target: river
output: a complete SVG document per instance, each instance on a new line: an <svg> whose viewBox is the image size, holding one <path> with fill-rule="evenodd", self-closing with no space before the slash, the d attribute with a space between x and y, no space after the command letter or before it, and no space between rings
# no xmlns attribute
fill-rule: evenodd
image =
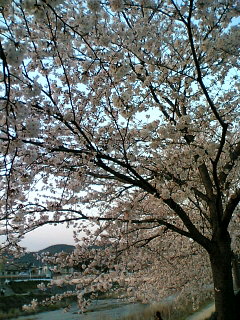
<svg viewBox="0 0 240 320"><path fill-rule="evenodd" d="M22 316L11 320L100 320L98 319L105 320L116 320L128 315L133 314L142 310L147 306L139 303L130 304L119 299L107 299L101 300L94 301L89 308L88 312L79 315L77 307L75 304L68 312L64 312L62 309L53 311L45 312L27 316Z"/></svg>

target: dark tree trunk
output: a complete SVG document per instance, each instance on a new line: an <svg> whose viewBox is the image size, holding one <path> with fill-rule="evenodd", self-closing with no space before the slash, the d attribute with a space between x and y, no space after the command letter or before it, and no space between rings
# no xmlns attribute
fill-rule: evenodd
<svg viewBox="0 0 240 320"><path fill-rule="evenodd" d="M217 320L240 320L236 318L236 307L234 291L233 285L232 268L231 264L232 256L230 240L229 234L226 231L225 234L215 238L212 242L211 250L209 252L210 259L211 263L214 287L215 300L215 304L217 315Z"/></svg>
<svg viewBox="0 0 240 320"><path fill-rule="evenodd" d="M240 271L239 267L238 258L237 256L233 254L232 261L233 276L234 282L234 288L235 290L239 290L240 288Z"/></svg>

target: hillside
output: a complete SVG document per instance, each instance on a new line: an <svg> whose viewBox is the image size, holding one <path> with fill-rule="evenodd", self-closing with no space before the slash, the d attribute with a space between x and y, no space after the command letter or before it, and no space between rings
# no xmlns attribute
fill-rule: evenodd
<svg viewBox="0 0 240 320"><path fill-rule="evenodd" d="M75 247L71 245L61 244L56 244L58 245L53 245L46 248L38 251L36 252L30 252L25 254L21 257L17 259L13 259L15 264L31 264L40 266L42 265L41 260L40 261L37 257L45 253L47 253L51 256L58 253L63 252L71 253L74 249ZM7 259L10 260L11 260L11 258Z"/></svg>
<svg viewBox="0 0 240 320"><path fill-rule="evenodd" d="M50 255L62 252L66 252L69 253L73 251L75 247L72 245L60 244L56 244L58 245L53 245L41 250L36 253L40 254L45 253L49 253Z"/></svg>

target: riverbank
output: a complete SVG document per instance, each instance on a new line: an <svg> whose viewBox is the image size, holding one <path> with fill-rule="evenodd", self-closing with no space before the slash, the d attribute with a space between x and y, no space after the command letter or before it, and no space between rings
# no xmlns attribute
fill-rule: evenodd
<svg viewBox="0 0 240 320"><path fill-rule="evenodd" d="M212 313L214 313L215 309L215 305L212 301L212 303L210 303L204 307L197 311L193 314L190 316L185 319L187 320L205 320L211 317Z"/></svg>
<svg viewBox="0 0 240 320"><path fill-rule="evenodd" d="M137 304L130 304L120 299L108 299L104 300L98 300L93 302L86 313L83 314L79 313L79 309L78 309L76 304L74 305L65 313L63 309L52 311L46 312L42 312L37 314L26 316L22 316L15 318L10 319L13 320L66 320L116 320L121 319L137 312L142 313L146 307L145 305L139 303Z"/></svg>
<svg viewBox="0 0 240 320"><path fill-rule="evenodd" d="M211 303L197 311L193 314L189 316L185 316L175 313L175 316L171 316L172 312L171 308L172 307L160 304L152 305L145 305L138 303L130 304L125 301L121 299L106 299L94 301L86 313L80 315L76 303L66 313L63 308L56 310L43 312L35 314L16 317L10 318L13 320L83 320L130 320L152 320L154 315L156 311L160 310L163 316L163 319L194 320L204 320L209 318L214 311L214 305L215 304ZM7 318L1 318L5 320Z"/></svg>
<svg viewBox="0 0 240 320"><path fill-rule="evenodd" d="M152 320L156 311L160 311L164 320L202 320L210 317L214 309L213 303L204 307L190 316L191 308L178 308L177 305L181 305L181 301L175 302L176 296L174 295L160 303L149 305L143 305L139 303L131 304L124 300L111 297L99 297L100 300L94 301L87 312L83 314L85 320L91 319L92 320L98 319L109 320L121 319L122 320ZM12 319L39 320L45 320L49 319L54 320L68 320L81 319L78 311L76 302L73 300L64 301L57 305L40 307L36 312L24 314L20 307L24 304L29 304L33 298L39 301L47 297L46 292L44 293L37 288L37 284L23 282L25 283L13 283L11 289L15 291L15 294L4 297L0 297L0 308L2 312L0 315L0 320ZM73 305L69 313L64 313L63 308L69 305ZM21 294L16 294L16 292L21 292ZM99 317L101 311L101 319Z"/></svg>
<svg viewBox="0 0 240 320"><path fill-rule="evenodd" d="M25 311L22 310L22 306L25 305L29 305L33 299L34 300L41 301L51 297L50 295L29 293L27 294L16 294L9 296L0 297L0 320L12 319L12 318L23 315L27 315L34 314L34 311L29 312ZM59 302L60 303L49 305L43 306L39 305L37 312L49 311L62 308L68 306L66 305L72 304L75 299L76 302L76 298L74 299L67 298Z"/></svg>
<svg viewBox="0 0 240 320"><path fill-rule="evenodd" d="M22 306L31 304L32 300L35 300L40 302L50 298L54 294L62 293L63 289L59 288L50 289L46 291L38 290L38 285L43 281L12 281L8 283L1 286L4 290L4 295L0 295L0 320L4 320L13 318L18 316L25 315L34 314L34 311L29 312L23 311ZM77 300L76 297L68 297L57 303L49 305L39 305L37 312L49 311L62 308L72 303Z"/></svg>

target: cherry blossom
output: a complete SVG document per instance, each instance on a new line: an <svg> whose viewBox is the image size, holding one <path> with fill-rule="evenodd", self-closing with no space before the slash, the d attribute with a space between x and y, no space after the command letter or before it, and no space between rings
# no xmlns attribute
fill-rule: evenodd
<svg viewBox="0 0 240 320"><path fill-rule="evenodd" d="M76 249L72 254L48 258L59 268L70 265L77 271L64 279L62 285L72 282L76 287L75 293L81 309L90 304L86 297L103 291L128 289L129 298L144 301L156 301L173 294L180 300L184 297L196 306L204 296L214 296L219 320L235 319L235 307L231 262L239 252L239 163L240 153L239 130L239 25L239 2L235 0L217 1L194 0L182 1L98 0L81 1L15 0L0 2L0 26L1 30L0 49L1 66L0 75L0 153L1 176L0 205L1 233L7 237L1 249L22 252L18 244L25 234L45 224L56 224L64 222L73 227Z"/></svg>

